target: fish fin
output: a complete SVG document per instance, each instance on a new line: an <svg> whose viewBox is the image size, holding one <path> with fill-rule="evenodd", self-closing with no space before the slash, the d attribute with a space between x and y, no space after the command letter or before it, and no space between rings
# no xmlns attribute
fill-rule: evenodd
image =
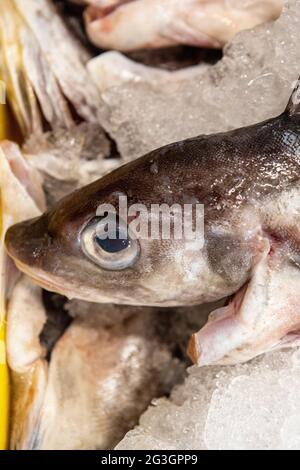
<svg viewBox="0 0 300 470"><path fill-rule="evenodd" d="M265 352L291 347L299 346L300 342L299 314L300 304L300 269L291 265L287 259L274 249L271 256L271 251L263 253L253 270L251 278L234 296L229 304L213 313L206 324L201 330L194 334L189 344L188 353L193 362L200 366L216 364L221 365L229 365L245 362Z"/></svg>
<svg viewBox="0 0 300 470"><path fill-rule="evenodd" d="M287 107L285 111L289 116L300 115L300 76L299 79L295 82L293 92L288 103Z"/></svg>

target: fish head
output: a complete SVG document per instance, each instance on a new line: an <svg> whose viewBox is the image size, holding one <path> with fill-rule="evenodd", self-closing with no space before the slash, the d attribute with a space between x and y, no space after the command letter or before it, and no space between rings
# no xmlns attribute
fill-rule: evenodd
<svg viewBox="0 0 300 470"><path fill-rule="evenodd" d="M6 237L6 245L9 253L19 268L44 288L66 295L70 298L99 302L113 302L142 305L173 305L185 303L194 303L191 299L193 282L198 282L196 272L201 270L201 258L196 263L193 243L188 245L185 238L175 237L171 222L170 236L163 237L160 215L151 210L152 205L165 204L170 210L166 217L174 218L174 203L181 207L190 196L184 195L184 183L181 179L182 170L175 172L172 178L170 173L176 164L172 146L163 151L154 152L122 167L101 179L69 195L40 217L16 225L9 230ZM134 236L132 226L139 220L147 230L147 234ZM115 230L111 233L106 233L106 239L101 239L102 233L111 229L103 223L115 215ZM122 201L126 206L127 222L121 212ZM149 233L153 225L160 228L158 234ZM154 224L148 224L151 217ZM198 253L200 247L195 243ZM127 228L127 234L122 235Z"/></svg>
<svg viewBox="0 0 300 470"><path fill-rule="evenodd" d="M270 166L270 155L277 159L272 165L280 169L281 148L277 148L282 139L275 137L286 131L286 124L279 118L264 123L226 133L197 137L167 145L119 168L103 178L68 195L37 219L27 221L10 228L6 237L7 250L19 268L44 288L72 298L103 303L161 306L194 305L217 301L236 293L248 280L257 259L265 249L261 211L265 191L271 191L274 185L272 172L261 173Z"/></svg>

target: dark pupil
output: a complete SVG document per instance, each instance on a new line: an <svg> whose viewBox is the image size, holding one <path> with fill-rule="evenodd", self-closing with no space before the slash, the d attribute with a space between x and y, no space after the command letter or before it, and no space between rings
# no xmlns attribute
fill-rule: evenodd
<svg viewBox="0 0 300 470"><path fill-rule="evenodd" d="M130 241L126 238L119 238L122 236L117 228L116 238L110 238L108 237L104 239L102 239L96 236L95 239L96 243L105 251L109 253L116 253L121 251L125 249L130 245Z"/></svg>

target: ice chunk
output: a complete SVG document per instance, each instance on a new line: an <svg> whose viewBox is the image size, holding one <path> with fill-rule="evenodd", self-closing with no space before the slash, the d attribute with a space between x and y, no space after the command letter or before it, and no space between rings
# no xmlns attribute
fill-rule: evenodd
<svg viewBox="0 0 300 470"><path fill-rule="evenodd" d="M229 367L194 367L189 370L189 376L184 385L177 388L172 394L170 400L164 399L155 401L141 419L138 427L128 433L117 447L118 450L133 449L172 449L176 450L191 449L221 449L300 449L300 407L298 395L300 380L300 349L270 353L243 365Z"/></svg>
<svg viewBox="0 0 300 470"><path fill-rule="evenodd" d="M44 187L47 198L48 205L52 204L72 191L97 179L121 165L122 161L118 156L113 154L112 144L105 134L100 125L91 123L82 123L69 130L61 129L48 133L32 135L25 145L24 150L31 165L39 171L43 177L44 183Z"/></svg>
<svg viewBox="0 0 300 470"><path fill-rule="evenodd" d="M280 18L274 23L257 27L253 30L241 32L225 50L223 59L213 66L199 66L196 75L194 69L182 79L169 81L168 77L149 83L143 79L123 82L120 86L108 88L101 94L104 104L99 111L101 115L101 121L107 130L116 140L121 153L126 159L131 159L160 146L175 141L200 134L224 131L264 120L280 113L286 105L291 91L292 83L299 77L300 63L300 0L288 1Z"/></svg>
<svg viewBox="0 0 300 470"><path fill-rule="evenodd" d="M179 82L187 79L191 79L193 75L196 77L198 76L200 67L208 69L208 65L196 66L190 66L174 71L166 70L163 68L157 68L153 66L141 64L131 59L116 51L111 51L99 55L88 62L87 67L91 77L101 93L113 88L117 88L122 85L136 83L147 83L154 87L163 85L168 87L174 82L177 87Z"/></svg>

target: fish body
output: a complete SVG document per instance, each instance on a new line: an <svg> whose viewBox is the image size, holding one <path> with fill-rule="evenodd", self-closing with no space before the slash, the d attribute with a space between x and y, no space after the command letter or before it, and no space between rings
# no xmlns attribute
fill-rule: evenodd
<svg viewBox="0 0 300 470"><path fill-rule="evenodd" d="M300 299L299 245L300 189L299 185L300 125L299 106L294 104L295 91L286 112L280 116L252 126L210 136L200 136L160 148L116 170L110 174L68 196L39 218L14 226L9 230L6 241L8 250L19 268L47 289L84 300L136 305L168 306L202 304L233 296L226 307L213 313L207 325L193 337L189 349L191 357L199 364L237 362L244 361L266 350L292 343L298 338ZM96 245L95 232L98 223L97 210L100 204L109 204L118 210L117 202L120 195L127 197L128 207L139 202L150 211L153 204L180 205L195 203L204 205L204 243L202 247L190 245L185 238L139 239L113 255ZM115 260L122 256L122 268L115 269ZM136 253L128 265L124 264L135 248Z"/></svg>
<svg viewBox="0 0 300 470"><path fill-rule="evenodd" d="M70 31L60 16L50 0L27 0L26 4L21 0L2 0L0 6L0 31L1 59L0 70L7 87L8 98L23 135L27 137L33 134L40 134L44 129L70 129L75 125L78 119L94 123L98 121L97 112L102 103L98 91L89 78L85 64L91 58L89 53Z"/></svg>
<svg viewBox="0 0 300 470"><path fill-rule="evenodd" d="M18 450L87 450L112 449L136 423L153 398L161 395L168 394L175 384L182 379L185 365L172 355L172 344L166 340L168 331L168 318L164 319L164 326L152 320L160 314L152 309L146 309L89 304L79 305L80 315L75 318L56 341L49 357L45 344L41 339L45 337L45 326L51 315L42 300L42 291L24 276L15 287L10 303L8 314L9 327L8 334L8 357L11 370L13 395L12 400L11 448ZM103 321L107 317L112 319L111 323ZM66 312L61 312L61 316L66 316Z"/></svg>
<svg viewBox="0 0 300 470"><path fill-rule="evenodd" d="M280 15L283 4L282 0L247 1L201 0L148 0L120 1L116 0L106 1L90 0L86 2L90 4L85 13L85 21L88 36L94 44L104 49L115 49L125 51L173 46L179 44L185 44L203 47L220 48L233 38L235 34L244 29L252 28L259 24L276 19Z"/></svg>

